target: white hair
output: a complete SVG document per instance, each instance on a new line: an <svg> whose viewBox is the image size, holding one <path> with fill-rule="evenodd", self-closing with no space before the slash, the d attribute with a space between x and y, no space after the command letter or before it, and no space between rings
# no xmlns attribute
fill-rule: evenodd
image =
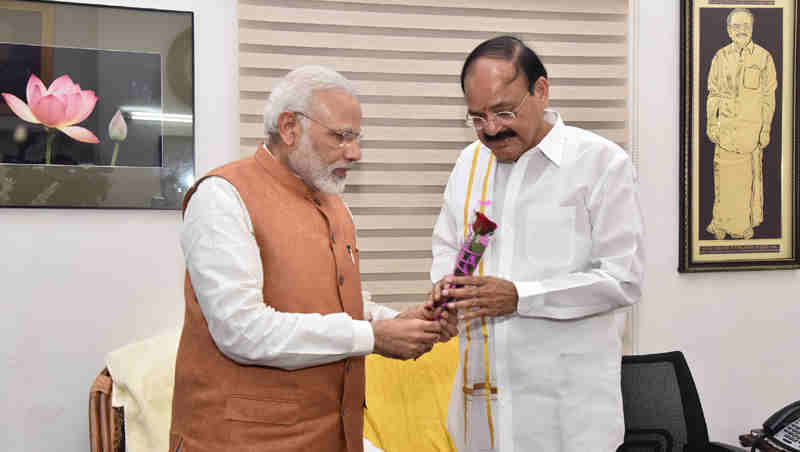
<svg viewBox="0 0 800 452"><path fill-rule="evenodd" d="M310 114L312 98L314 91L334 89L343 90L355 98L356 94L353 85L339 73L326 67L314 65L300 67L290 72L273 88L264 108L264 123L265 137L277 136L278 128L278 116L284 112L299 112Z"/></svg>
<svg viewBox="0 0 800 452"><path fill-rule="evenodd" d="M729 13L726 18L727 27L731 25L732 17L736 14L745 14L749 15L752 24L753 22L754 24L754 16L752 12L748 9L744 8L736 8L729 12Z"/></svg>

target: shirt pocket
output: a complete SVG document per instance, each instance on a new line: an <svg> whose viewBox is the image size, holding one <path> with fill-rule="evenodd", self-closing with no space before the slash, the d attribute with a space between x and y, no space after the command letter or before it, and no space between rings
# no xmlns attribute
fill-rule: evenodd
<svg viewBox="0 0 800 452"><path fill-rule="evenodd" d="M282 425L291 425L297 423L299 419L299 411L300 409L298 401L273 399L271 400L261 400L240 396L232 396L226 401L225 412L225 419L237 421Z"/></svg>
<svg viewBox="0 0 800 452"><path fill-rule="evenodd" d="M744 71L743 82L744 87L748 89L758 89L760 86L761 72L758 66L750 66L746 67Z"/></svg>
<svg viewBox="0 0 800 452"><path fill-rule="evenodd" d="M538 267L547 267L568 265L573 260L576 213L576 208L571 206L530 205L526 207L527 213L525 217L526 221L521 230L524 235L524 248L528 260Z"/></svg>

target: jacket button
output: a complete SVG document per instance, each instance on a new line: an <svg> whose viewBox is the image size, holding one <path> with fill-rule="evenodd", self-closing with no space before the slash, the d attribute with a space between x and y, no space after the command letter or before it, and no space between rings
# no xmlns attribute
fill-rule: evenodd
<svg viewBox="0 0 800 452"><path fill-rule="evenodd" d="M340 276L339 279L339 284L342 285L343 285L344 281L344 277L342 276Z"/></svg>

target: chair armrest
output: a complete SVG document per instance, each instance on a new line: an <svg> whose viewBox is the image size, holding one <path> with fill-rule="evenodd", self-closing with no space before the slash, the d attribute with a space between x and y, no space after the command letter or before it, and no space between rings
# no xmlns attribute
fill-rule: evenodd
<svg viewBox="0 0 800 452"><path fill-rule="evenodd" d="M655 440L627 440L617 448L615 452L664 452L660 442Z"/></svg>
<svg viewBox="0 0 800 452"><path fill-rule="evenodd" d="M711 446L708 450L711 452L748 452L750 450L739 447L723 443L717 442L709 442L710 446Z"/></svg>

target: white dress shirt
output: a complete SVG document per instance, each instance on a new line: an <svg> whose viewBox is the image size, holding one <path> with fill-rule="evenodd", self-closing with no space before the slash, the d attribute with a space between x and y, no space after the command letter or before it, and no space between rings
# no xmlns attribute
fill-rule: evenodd
<svg viewBox="0 0 800 452"><path fill-rule="evenodd" d="M459 364L448 413L448 427L459 451L614 451L624 435L619 375L623 318L612 311L638 302L643 275L643 226L631 158L619 146L588 131L564 125L557 113L548 109L544 118L554 126L544 139L512 164L497 164L488 148L476 142L465 148L456 163L445 191L444 204L433 233L433 263L430 277L434 282L452 273L464 229L464 203L469 196L470 223L484 191L489 202L484 211L499 225L483 257L484 273L514 282L520 299L515 314L487 319L485 328L477 318L468 327L459 324ZM463 389L488 382L497 392L491 396L489 417L484 390L468 394ZM472 190L467 194L470 172L473 176ZM476 146L480 146L474 171L473 162ZM465 347L469 348L465 375Z"/></svg>
<svg viewBox="0 0 800 452"><path fill-rule="evenodd" d="M240 364L276 367L290 370L323 364L354 356L362 356L372 352L374 345L373 331L369 321L393 318L397 312L369 301L369 294L364 292L364 321L355 320L344 312L325 315L279 312L263 302L263 268L249 213L234 186L224 179L212 176L202 181L191 198L185 213L181 242L186 264L197 299L209 326L210 333L217 346L227 356Z"/></svg>

